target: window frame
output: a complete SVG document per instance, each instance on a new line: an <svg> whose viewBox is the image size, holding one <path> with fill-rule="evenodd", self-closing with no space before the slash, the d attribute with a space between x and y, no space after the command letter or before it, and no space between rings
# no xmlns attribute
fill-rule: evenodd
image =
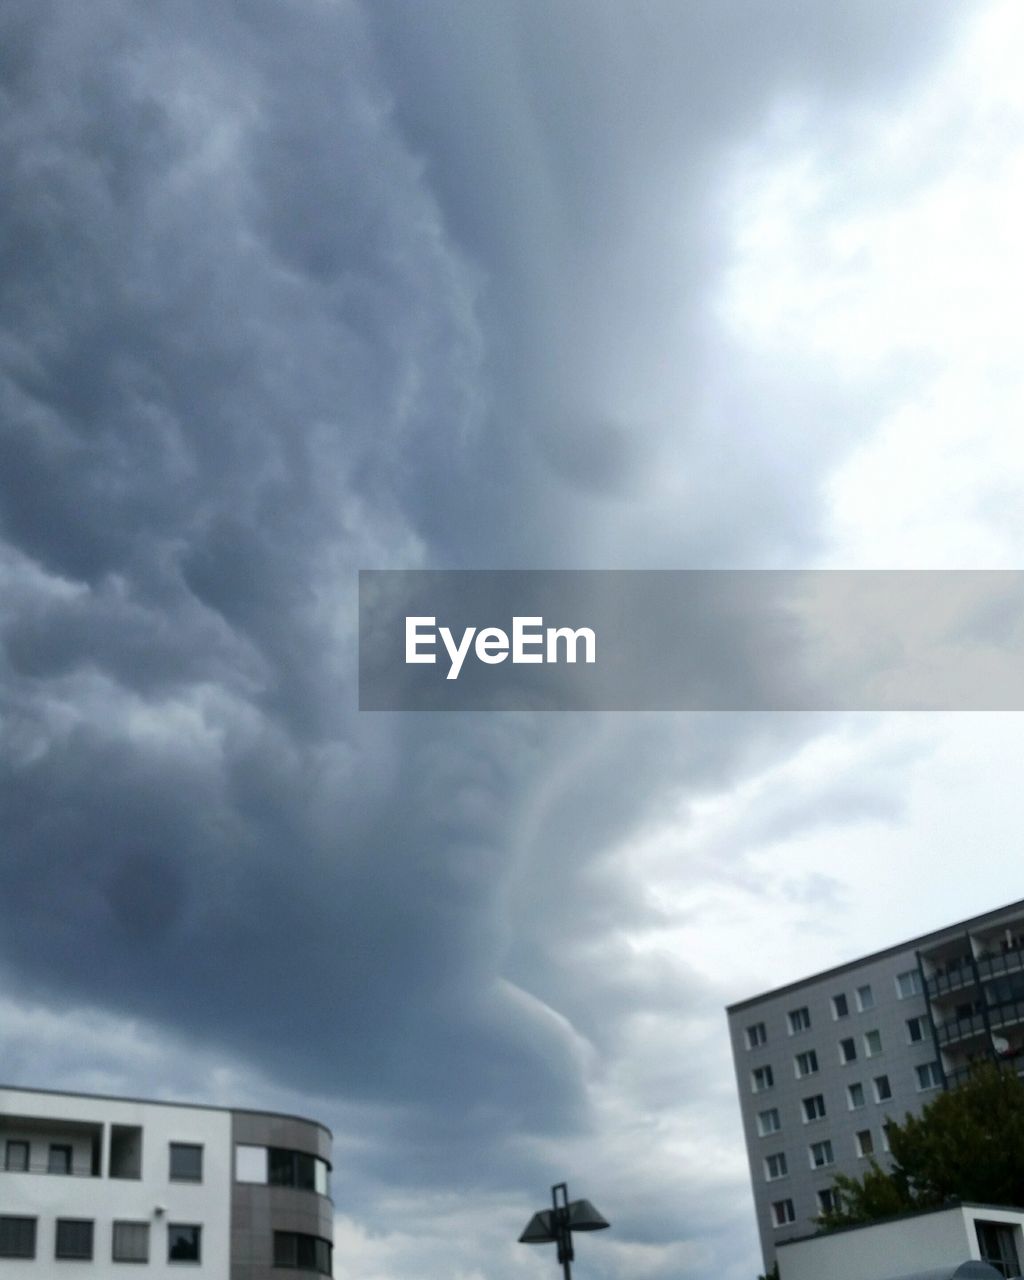
<svg viewBox="0 0 1024 1280"><path fill-rule="evenodd" d="M27 1251L21 1250L12 1251L3 1249L2 1232L0 1230L0 1258L19 1260L35 1260L38 1252L38 1217L24 1214L11 1214L5 1213L0 1215L0 1227L4 1224L16 1223L29 1228L29 1243L27 1247Z"/></svg>
<svg viewBox="0 0 1024 1280"><path fill-rule="evenodd" d="M202 1239L203 1231L202 1224L192 1223L168 1222L167 1227L167 1265L177 1265L181 1264L202 1265ZM172 1256L172 1235L174 1231L189 1231L194 1233L195 1251L195 1257L177 1258Z"/></svg>
<svg viewBox="0 0 1024 1280"><path fill-rule="evenodd" d="M745 1039L746 1047L748 1051L761 1047L767 1043L767 1033L766 1024L763 1021L748 1025L745 1029Z"/></svg>
<svg viewBox="0 0 1024 1280"><path fill-rule="evenodd" d="M204 1165L204 1145L200 1143L177 1141L168 1141L168 1175L169 1181L199 1184L203 1183ZM175 1153L186 1152L198 1152L198 1165L199 1171L197 1176L175 1172Z"/></svg>
<svg viewBox="0 0 1024 1280"><path fill-rule="evenodd" d="M812 1048L804 1051L794 1056L795 1075L798 1080L820 1073L820 1065L816 1050ZM804 1070L801 1061L805 1059L808 1064L808 1069Z"/></svg>
<svg viewBox="0 0 1024 1280"><path fill-rule="evenodd" d="M57 1217L55 1231L54 1256L56 1260L93 1261L95 1253L95 1219L90 1219L63 1217ZM61 1245L61 1235L62 1227L88 1227L88 1251L68 1251L66 1247L62 1252Z"/></svg>
<svg viewBox="0 0 1024 1280"><path fill-rule="evenodd" d="M819 1093L802 1099L801 1104L803 1123L808 1124L816 1123L827 1118L827 1109L824 1095Z"/></svg>
<svg viewBox="0 0 1024 1280"><path fill-rule="evenodd" d="M802 1034L812 1028L809 1006L802 1006L787 1012L787 1019L788 1033L791 1037Z"/></svg>
<svg viewBox="0 0 1024 1280"><path fill-rule="evenodd" d="M31 1156L31 1143L24 1139L7 1139L5 1144L4 1167L4 1172L29 1172ZM13 1165L11 1159L12 1148L21 1148L24 1152L24 1163L18 1166Z"/></svg>
<svg viewBox="0 0 1024 1280"><path fill-rule="evenodd" d="M150 1222L143 1220L130 1220L118 1219L113 1221L111 1235L111 1261L133 1265L148 1264L150 1260L151 1246ZM129 1228L141 1229L145 1247L145 1257L132 1257L118 1256L119 1232Z"/></svg>

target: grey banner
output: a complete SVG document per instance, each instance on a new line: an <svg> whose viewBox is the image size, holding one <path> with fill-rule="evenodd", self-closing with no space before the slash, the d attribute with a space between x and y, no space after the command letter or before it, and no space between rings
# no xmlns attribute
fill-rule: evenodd
<svg viewBox="0 0 1024 1280"><path fill-rule="evenodd" d="M1016 571L365 571L359 581L359 703L361 710L1018 710L1024 708L1024 573Z"/></svg>

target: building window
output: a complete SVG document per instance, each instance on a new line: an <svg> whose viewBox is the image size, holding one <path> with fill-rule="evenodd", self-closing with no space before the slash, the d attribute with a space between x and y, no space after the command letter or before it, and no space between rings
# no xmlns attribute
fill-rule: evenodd
<svg viewBox="0 0 1024 1280"><path fill-rule="evenodd" d="M789 1012L788 1016L789 1034L794 1035L810 1029L811 1025L810 1013L808 1007L802 1007Z"/></svg>
<svg viewBox="0 0 1024 1280"><path fill-rule="evenodd" d="M201 1262L200 1248L201 1226L193 1224L168 1224L168 1262Z"/></svg>
<svg viewBox="0 0 1024 1280"><path fill-rule="evenodd" d="M70 1175L72 1166L72 1149L70 1145L60 1144L49 1144L47 1172L51 1174L64 1175Z"/></svg>
<svg viewBox="0 0 1024 1280"><path fill-rule="evenodd" d="M833 1188L827 1188L817 1191L817 1198L820 1214L824 1215L836 1212L841 1208L838 1192Z"/></svg>
<svg viewBox="0 0 1024 1280"><path fill-rule="evenodd" d="M786 1154L781 1152L766 1156L764 1160L765 1176L767 1181L773 1181L787 1176L788 1172Z"/></svg>
<svg viewBox="0 0 1024 1280"><path fill-rule="evenodd" d="M114 1221L113 1226L112 1257L113 1261L141 1263L146 1263L149 1259L149 1224L145 1222Z"/></svg>
<svg viewBox="0 0 1024 1280"><path fill-rule="evenodd" d="M243 1144L237 1144L235 1155L235 1176L238 1183L266 1184L268 1180L268 1155L266 1147Z"/></svg>
<svg viewBox="0 0 1024 1280"><path fill-rule="evenodd" d="M286 1267L313 1271L329 1276L331 1272L331 1257L332 1247L329 1241L315 1236L292 1232L274 1231L274 1266Z"/></svg>
<svg viewBox="0 0 1024 1280"><path fill-rule="evenodd" d="M804 1124L825 1118L826 1114L825 1098L821 1094L802 1099L802 1104Z"/></svg>
<svg viewBox="0 0 1024 1280"><path fill-rule="evenodd" d="M880 1103L891 1099L892 1095L889 1079L887 1075L882 1075L875 1078L873 1082L876 1101Z"/></svg>
<svg viewBox="0 0 1024 1280"><path fill-rule="evenodd" d="M916 1067L917 1085L919 1091L942 1087L942 1076L940 1067L938 1062L930 1062L923 1065Z"/></svg>
<svg viewBox="0 0 1024 1280"><path fill-rule="evenodd" d="M0 1216L0 1258L35 1258L36 1244L36 1219L29 1217Z"/></svg>
<svg viewBox="0 0 1024 1280"><path fill-rule="evenodd" d="M1005 1277L1017 1277L1020 1273L1020 1267L1015 1239L1015 1230L1012 1224L979 1220L974 1223L982 1262L987 1263Z"/></svg>
<svg viewBox="0 0 1024 1280"><path fill-rule="evenodd" d="M752 1091L755 1093L763 1092L773 1087L773 1075L771 1066L767 1065L754 1069L751 1074L752 1082Z"/></svg>
<svg viewBox="0 0 1024 1280"><path fill-rule="evenodd" d="M870 1130L864 1130L856 1133L855 1138L857 1153L859 1157L868 1157L874 1154L874 1147L872 1134Z"/></svg>
<svg viewBox="0 0 1024 1280"><path fill-rule="evenodd" d="M93 1260L93 1239L94 1225L92 1220L58 1219L56 1225L56 1234L55 1257L59 1259L80 1260Z"/></svg>
<svg viewBox="0 0 1024 1280"><path fill-rule="evenodd" d="M27 1172L29 1167L29 1145L27 1141L10 1140L6 1141L4 1171L19 1172Z"/></svg>
<svg viewBox="0 0 1024 1280"><path fill-rule="evenodd" d="M896 987L899 1000L922 994L922 988L920 974L917 969L913 969L896 975Z"/></svg>
<svg viewBox="0 0 1024 1280"><path fill-rule="evenodd" d="M110 1129L108 1169L110 1178L137 1180L141 1179L143 1130L140 1126L130 1126L113 1124Z"/></svg>
<svg viewBox="0 0 1024 1280"><path fill-rule="evenodd" d="M882 1051L882 1042L879 1030L871 1030L864 1034L865 1053L867 1057L878 1056Z"/></svg>
<svg viewBox="0 0 1024 1280"><path fill-rule="evenodd" d="M866 1102L864 1089L861 1083L857 1082L850 1084L847 1088L848 1106L850 1110L858 1109L864 1107Z"/></svg>
<svg viewBox="0 0 1024 1280"><path fill-rule="evenodd" d="M851 1037L843 1039L839 1042L839 1049L840 1061L845 1064L855 1061L857 1056L855 1039Z"/></svg>
<svg viewBox="0 0 1024 1280"><path fill-rule="evenodd" d="M203 1149L202 1145L170 1142L169 1147L169 1177L171 1181L201 1182L203 1174Z"/></svg>
<svg viewBox="0 0 1024 1280"><path fill-rule="evenodd" d="M907 1020L906 1023L908 1043L917 1043L923 1041L925 1035L926 1025L924 1016L917 1016Z"/></svg>
<svg viewBox="0 0 1024 1280"><path fill-rule="evenodd" d="M760 1112L757 1117L757 1126L759 1135L763 1137L778 1132L781 1127L779 1112L777 1108L771 1108Z"/></svg>
<svg viewBox="0 0 1024 1280"><path fill-rule="evenodd" d="M295 1187L306 1190L316 1190L316 1170L317 1158L310 1154L288 1149L268 1148L268 1163L269 1181L271 1185Z"/></svg>
<svg viewBox="0 0 1024 1280"><path fill-rule="evenodd" d="M849 1016L849 1006L847 997L845 993L840 993L835 995L831 998L832 1014L834 1021Z"/></svg>
<svg viewBox="0 0 1024 1280"><path fill-rule="evenodd" d="M813 1050L808 1050L795 1056L795 1066L797 1078L801 1078L817 1072L819 1068L816 1052Z"/></svg>
<svg viewBox="0 0 1024 1280"><path fill-rule="evenodd" d="M795 1211L793 1202L790 1198L773 1203L771 1207L773 1224L777 1228L791 1224L795 1221Z"/></svg>
<svg viewBox="0 0 1024 1280"><path fill-rule="evenodd" d="M875 1006L875 1001L870 983L857 988L856 994L858 1009L863 1012L873 1009Z"/></svg>
<svg viewBox="0 0 1024 1280"><path fill-rule="evenodd" d="M834 1155L832 1143L829 1139L812 1144L809 1149L812 1168L828 1167L834 1163Z"/></svg>
<svg viewBox="0 0 1024 1280"><path fill-rule="evenodd" d="M746 1043L748 1050L753 1049L765 1044L767 1040L766 1027L763 1021L746 1027Z"/></svg>

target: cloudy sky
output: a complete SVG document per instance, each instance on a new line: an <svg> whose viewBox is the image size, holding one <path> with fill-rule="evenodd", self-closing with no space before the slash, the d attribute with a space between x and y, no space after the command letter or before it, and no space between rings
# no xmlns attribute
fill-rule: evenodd
<svg viewBox="0 0 1024 1280"><path fill-rule="evenodd" d="M1013 0L776 0L166 0L7 0L0 16L0 406L0 771L0 1081L300 1110L334 1127L337 1274L351 1280L520 1280L552 1273L553 1257L513 1242L555 1179L594 1199L614 1229L580 1244L580 1273L604 1280L752 1279L759 1263L722 1006L878 946L1024 896L1024 727L1018 715L380 715L356 711L355 594L358 568L1024 568L1020 209L1024 192L1024 15Z"/></svg>

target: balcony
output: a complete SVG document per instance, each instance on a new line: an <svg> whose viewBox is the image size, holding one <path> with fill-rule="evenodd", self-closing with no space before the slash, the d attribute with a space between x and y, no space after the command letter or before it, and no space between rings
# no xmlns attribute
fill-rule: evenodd
<svg viewBox="0 0 1024 1280"><path fill-rule="evenodd" d="M5 1115L0 1118L0 1175L17 1173L67 1177L99 1177L101 1172L102 1138L102 1125L25 1116Z"/></svg>
<svg viewBox="0 0 1024 1280"><path fill-rule="evenodd" d="M962 966L951 968L943 972L934 974L926 979L926 988L928 996L933 998L945 994L962 990L976 984L976 978L973 966L968 962Z"/></svg>
<svg viewBox="0 0 1024 1280"><path fill-rule="evenodd" d="M989 1022L993 1030L1016 1025L1024 1022L1024 1000L1013 1000L993 1006L988 1012Z"/></svg>
<svg viewBox="0 0 1024 1280"><path fill-rule="evenodd" d="M1024 968L1024 950L1016 949L1009 949L1001 953L994 953L981 957L977 962L978 972L981 978L988 979L1008 974L1021 972Z"/></svg>
<svg viewBox="0 0 1024 1280"><path fill-rule="evenodd" d="M985 1033L987 1029L984 1013L977 1012L968 1016L951 1020L936 1026L936 1036L940 1045L950 1045Z"/></svg>

